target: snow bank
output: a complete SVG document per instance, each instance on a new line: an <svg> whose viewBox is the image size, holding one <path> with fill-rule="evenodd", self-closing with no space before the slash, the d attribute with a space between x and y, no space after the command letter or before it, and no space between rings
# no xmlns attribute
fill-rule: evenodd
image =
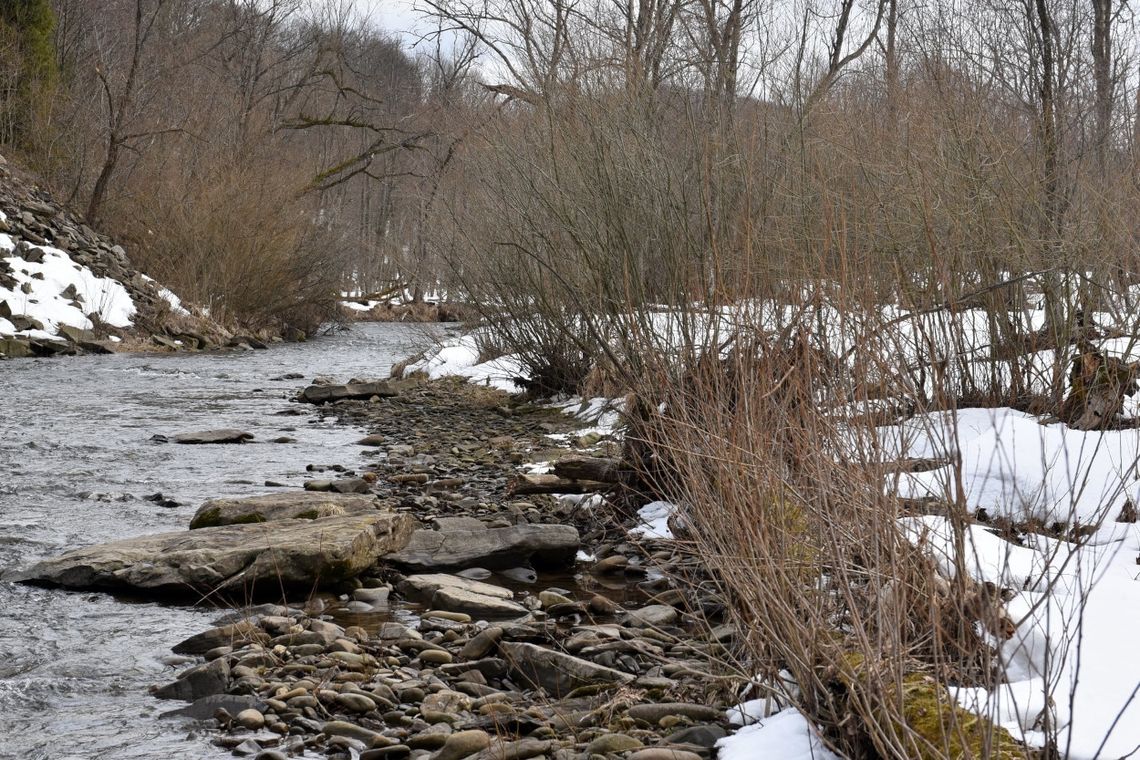
<svg viewBox="0 0 1140 760"><path fill-rule="evenodd" d="M1114 519L1129 498L1135 503L1140 492L1137 462L1140 457L1140 434L1135 430L1100 432L1075 431L1061 424L1042 425L1037 417L1007 408L971 409L919 416L899 426L878 430L887 456L946 459L961 458L966 504L972 509L981 507L994 516L1005 516L1018 520L1033 517L1047 524L1076 522L1085 525L1099 524L1104 517ZM901 474L897 486L898 495L912 498L930 496L947 500L955 475L950 465L926 472Z"/></svg>
<svg viewBox="0 0 1140 760"><path fill-rule="evenodd" d="M44 330L26 329L18 332L10 320L0 320L0 332L35 338L55 338L60 326L66 325L80 329L92 329L94 324L87 316L93 314L110 326L123 328L131 326L136 307L125 287L117 280L97 276L87 267L74 263L64 250L48 246L37 246L42 253L42 262L32 262L15 254L15 243L9 235L0 233L0 255L9 267L16 285L8 289L0 287L0 301L8 304L12 314L25 316L42 323Z"/></svg>
<svg viewBox="0 0 1140 760"><path fill-rule="evenodd" d="M433 379L451 376L465 377L472 382L516 393L520 389L514 378L523 377L526 373L521 363L515 356L507 355L485 362L479 362L480 354L475 334L467 334L446 341L427 354L425 358L408 366L405 373L423 372Z"/></svg>
<svg viewBox="0 0 1140 760"><path fill-rule="evenodd" d="M668 524L670 516L676 511L676 507L671 503L663 501L654 501L640 508L637 513L640 523L628 531L630 536L651 539L674 539L673 534Z"/></svg>
<svg viewBox="0 0 1140 760"><path fill-rule="evenodd" d="M1132 652L1140 621L1140 527L1113 521L1126 499L1136 500L1140 431L1081 432L1054 425L1043 426L1033 417L1006 408L928 415L879 432L896 447L892 454L939 457L960 453L967 505L1018 518L1032 516L1099 526L1091 542L1079 545L1031 534L1019 546L1004 540L981 525L965 525L963 567L975 580L992 582L1015 592L1006 609L1018 629L1000 650L1010 682L991 693L981 689L955 689L955 696L964 707L989 717L1028 743L1038 745L1045 739L1040 729L1050 721L1058 727L1061 754L1075 760L1125 756L1140 749L1140 660ZM926 549L948 576L958 566L951 524L943 517L927 516L902 519L903 534ZM949 471L945 469L901 476L895 484L904 495L943 495ZM1053 711L1048 722L1043 711Z"/></svg>

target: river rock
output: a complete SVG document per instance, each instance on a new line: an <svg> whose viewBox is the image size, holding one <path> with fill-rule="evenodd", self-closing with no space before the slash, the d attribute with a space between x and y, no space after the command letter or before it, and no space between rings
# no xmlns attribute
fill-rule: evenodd
<svg viewBox="0 0 1140 760"><path fill-rule="evenodd" d="M261 712L253 708L248 708L238 713L234 718L235 722L245 728L252 730L259 730L265 726L265 717Z"/></svg>
<svg viewBox="0 0 1140 760"><path fill-rule="evenodd" d="M626 622L629 626L648 628L660 627L676 622L679 616L678 611L670 605L657 604L630 611L626 617Z"/></svg>
<svg viewBox="0 0 1140 760"><path fill-rule="evenodd" d="M228 444L243 443L254 438L253 434L236 429L219 429L213 430L176 434L172 439L175 443L184 444Z"/></svg>
<svg viewBox="0 0 1140 760"><path fill-rule="evenodd" d="M398 395L397 391L390 383L383 381L372 381L374 382L352 383L341 385L310 385L301 392L301 399L309 403L320 404L349 399L369 399L374 396L385 397L392 397Z"/></svg>
<svg viewBox="0 0 1140 760"><path fill-rule="evenodd" d="M417 530L403 549L388 556L386 561L414 571L460 569L475 566L494 568L510 567L526 563L547 568L563 567L573 563L579 547L579 534L573 526L549 524L534 525L518 525L500 528L445 530Z"/></svg>
<svg viewBox="0 0 1140 760"><path fill-rule="evenodd" d="M386 554L405 545L415 522L408 516L379 511L374 514L307 520L285 520L259 524L230 525L132 538L75 550L3 577L7 580L83 589L130 590L157 596L184 596L192 593L239 592L243 595L279 594L282 587L310 590L317 584L335 583L356 576Z"/></svg>
<svg viewBox="0 0 1140 760"><path fill-rule="evenodd" d="M521 605L509 600L452 587L443 587L434 594L431 605L445 609L464 612L479 618L523 617L529 611Z"/></svg>
<svg viewBox="0 0 1140 760"><path fill-rule="evenodd" d="M527 760L554 752L560 746L557 741L528 738L514 741L506 741L498 738L488 747L472 758L472 760Z"/></svg>
<svg viewBox="0 0 1140 760"><path fill-rule="evenodd" d="M489 654L503 637L504 629L498 626L492 626L478 633L470 639L460 652L460 656L464 659L479 659Z"/></svg>
<svg viewBox="0 0 1140 760"><path fill-rule="evenodd" d="M266 701L252 695L215 694L196 699L188 706L162 713L159 717L184 717L196 720L207 720L213 718L219 709L223 709L232 714L236 714L247 709L253 709L263 712L268 708Z"/></svg>
<svg viewBox="0 0 1140 760"><path fill-rule="evenodd" d="M239 622L215 627L194 635L186 639L173 647L172 651L177 654L204 654L219 646L240 646L250 641L265 642L270 638L261 628L247 621Z"/></svg>
<svg viewBox="0 0 1140 760"><path fill-rule="evenodd" d="M179 675L178 680L152 690L153 695L160 699L173 699L192 702L200 698L224 693L228 685L230 674L230 670L225 658L221 658L193 667Z"/></svg>
<svg viewBox="0 0 1140 760"><path fill-rule="evenodd" d="M627 760L704 760L700 755L692 751L662 747L653 747L639 750L628 756Z"/></svg>
<svg viewBox="0 0 1140 760"><path fill-rule="evenodd" d="M604 755L625 752L644 747L643 742L633 737L618 733L608 733L597 737L587 745L586 752L591 755L595 754Z"/></svg>
<svg viewBox="0 0 1140 760"><path fill-rule="evenodd" d="M303 491L268 494L250 497L211 499L202 504L190 522L190 530L223 525L263 522L288 519L315 519L328 517L371 513L377 510L377 500L373 497L353 494L321 493Z"/></svg>
<svg viewBox="0 0 1140 760"><path fill-rule="evenodd" d="M542 687L551 696L564 696L578 687L594 684L611 683L627 683L635 679L633 675L602 666L592 662L526 642L503 642L498 646L514 675L536 687Z"/></svg>
<svg viewBox="0 0 1140 760"><path fill-rule="evenodd" d="M323 733L329 736L341 736L361 742L368 748L384 747L398 744L395 740L385 736L379 732L344 721L328 721L323 726Z"/></svg>
<svg viewBox="0 0 1140 760"><path fill-rule="evenodd" d="M450 611L463 612L476 616L505 617L519 617L527 614L527 609L512 601L513 594L509 589L448 574L436 573L409 576L399 584L400 591L406 595L429 601L432 607Z"/></svg>
<svg viewBox="0 0 1140 760"><path fill-rule="evenodd" d="M449 736L440 751L434 756L433 760L460 760L487 748L491 740L489 734L481 730L469 730L457 732Z"/></svg>

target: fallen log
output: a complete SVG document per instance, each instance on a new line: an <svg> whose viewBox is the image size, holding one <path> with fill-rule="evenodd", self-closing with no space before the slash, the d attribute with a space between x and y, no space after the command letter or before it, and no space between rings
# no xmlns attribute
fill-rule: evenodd
<svg viewBox="0 0 1140 760"><path fill-rule="evenodd" d="M513 477L508 484L508 495L546 494L575 494L590 493L608 490L613 487L613 483L566 478L553 474L532 475L526 474L521 474Z"/></svg>
<svg viewBox="0 0 1140 760"><path fill-rule="evenodd" d="M635 477L634 471L617 458L589 457L583 457L577 456L560 459L554 463L554 474L564 479L596 481L603 483L628 484L632 483Z"/></svg>

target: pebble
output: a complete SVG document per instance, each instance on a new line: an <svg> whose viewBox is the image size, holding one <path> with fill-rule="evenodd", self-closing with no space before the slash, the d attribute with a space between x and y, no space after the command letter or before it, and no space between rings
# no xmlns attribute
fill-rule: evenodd
<svg viewBox="0 0 1140 760"><path fill-rule="evenodd" d="M376 703L371 699L361 694L349 693L340 693L335 699L336 704L340 705L347 709L357 713L367 713L376 709Z"/></svg>
<svg viewBox="0 0 1140 760"><path fill-rule="evenodd" d="M628 756L628 760L704 760L699 754L687 750L683 750L667 748L654 747L637 751Z"/></svg>

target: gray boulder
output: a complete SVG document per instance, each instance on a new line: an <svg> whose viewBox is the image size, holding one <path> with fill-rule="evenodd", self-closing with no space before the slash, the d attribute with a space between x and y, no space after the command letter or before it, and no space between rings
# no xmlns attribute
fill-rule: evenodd
<svg viewBox="0 0 1140 760"><path fill-rule="evenodd" d="M214 592L239 593L244 597L279 595L282 589L310 589L354 577L374 564L382 556L406 544L415 522L408 516L384 512L367 515L354 515L313 520L281 520L267 523L231 525L132 538L78 549L4 577L8 580L79 589L127 590L158 596L205 594Z"/></svg>
<svg viewBox="0 0 1140 760"><path fill-rule="evenodd" d="M501 528L441 530L417 530L405 548L388 556L386 561L414 571L453 570L476 566L488 568L507 568L529 563L546 568L556 568L572 564L578 550L580 541L577 530L571 526L548 524L536 525L519 525Z"/></svg>
<svg viewBox="0 0 1140 760"><path fill-rule="evenodd" d="M264 522L291 519L316 519L328 517L374 513L377 509L377 500L373 497L347 494L310 492L288 492L249 497L212 499L204 503L195 514L190 523L190 530L223 525Z"/></svg>
<svg viewBox="0 0 1140 760"><path fill-rule="evenodd" d="M228 685L230 670L225 658L219 658L212 661L193 667L179 675L177 680L153 690L153 695L160 699L173 699L192 702L201 698L224 693Z"/></svg>

